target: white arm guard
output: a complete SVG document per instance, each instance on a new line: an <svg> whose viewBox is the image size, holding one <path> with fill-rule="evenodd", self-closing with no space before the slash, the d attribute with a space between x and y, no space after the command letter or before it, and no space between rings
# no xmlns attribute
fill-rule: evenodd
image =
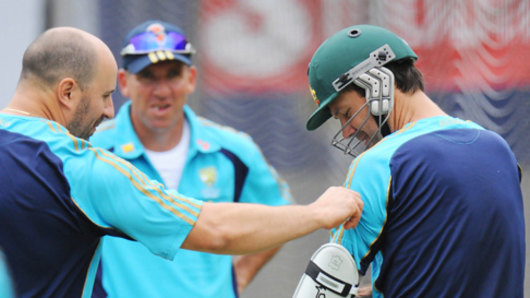
<svg viewBox="0 0 530 298"><path fill-rule="evenodd" d="M313 255L294 293L293 298L327 298L354 297L357 293L360 281L360 277L354 260L348 251L341 245L334 243L328 243L321 246Z"/></svg>

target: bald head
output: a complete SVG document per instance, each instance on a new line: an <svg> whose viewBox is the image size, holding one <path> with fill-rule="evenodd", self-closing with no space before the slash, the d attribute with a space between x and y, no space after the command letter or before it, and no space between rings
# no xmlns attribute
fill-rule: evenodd
<svg viewBox="0 0 530 298"><path fill-rule="evenodd" d="M70 77L76 80L82 89L92 80L96 69L96 64L101 55L114 57L106 45L98 38L84 31L69 27L58 27L47 30L34 41L26 50L23 57L23 63L21 77L21 81L37 79L46 85L51 86L65 77Z"/></svg>

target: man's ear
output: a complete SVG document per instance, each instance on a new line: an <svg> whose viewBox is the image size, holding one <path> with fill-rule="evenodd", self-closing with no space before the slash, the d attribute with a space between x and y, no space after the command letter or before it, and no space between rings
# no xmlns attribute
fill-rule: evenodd
<svg viewBox="0 0 530 298"><path fill-rule="evenodd" d="M120 90L121 93L124 97L129 98L129 95L127 77L129 74L124 69L120 69L118 73L118 83Z"/></svg>
<svg viewBox="0 0 530 298"><path fill-rule="evenodd" d="M75 80L71 78L64 78L59 82L57 90L57 97L60 104L68 109L73 109L77 103L79 98L81 98L81 90L79 86Z"/></svg>
<svg viewBox="0 0 530 298"><path fill-rule="evenodd" d="M197 75L197 71L196 67L192 65L192 66L189 67L188 82L188 92L191 93L195 91L196 85Z"/></svg>

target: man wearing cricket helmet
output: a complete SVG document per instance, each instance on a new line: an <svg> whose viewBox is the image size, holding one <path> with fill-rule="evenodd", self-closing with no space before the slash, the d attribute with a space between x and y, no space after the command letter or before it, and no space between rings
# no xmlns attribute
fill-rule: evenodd
<svg viewBox="0 0 530 298"><path fill-rule="evenodd" d="M370 25L358 25L341 30L322 43L313 56L308 69L310 88L317 108L307 121L307 130L314 130L331 117L339 120L341 127L333 139L332 144L355 158L351 164L344 186L360 193L364 204L361 221L355 229L345 230L340 228L333 231L331 241L335 244L341 244L351 255L360 274L365 274L368 267L372 264L373 297L523 297L525 254L524 217L520 184L521 172L513 153L503 138L475 123L451 117L443 111L425 94L422 73L413 65L418 57L403 39L383 28ZM356 288L345 280L341 280L326 263L319 260L317 251L299 285L295 297L302 287L328 288L328 297L350 297L353 293L334 289L333 285Z"/></svg>

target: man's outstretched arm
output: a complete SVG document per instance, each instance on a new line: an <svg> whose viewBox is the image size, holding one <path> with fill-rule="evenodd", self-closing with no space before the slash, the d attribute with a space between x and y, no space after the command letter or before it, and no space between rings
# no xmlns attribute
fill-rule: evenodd
<svg viewBox="0 0 530 298"><path fill-rule="evenodd" d="M330 229L346 222L343 227L348 229L356 226L360 219L363 204L358 193L342 187L330 187L314 202L308 205L294 205L274 207L257 204L229 203L204 203L197 221L181 247L187 249L222 254L242 254L251 253L278 246L290 240L298 238L320 229Z"/></svg>

